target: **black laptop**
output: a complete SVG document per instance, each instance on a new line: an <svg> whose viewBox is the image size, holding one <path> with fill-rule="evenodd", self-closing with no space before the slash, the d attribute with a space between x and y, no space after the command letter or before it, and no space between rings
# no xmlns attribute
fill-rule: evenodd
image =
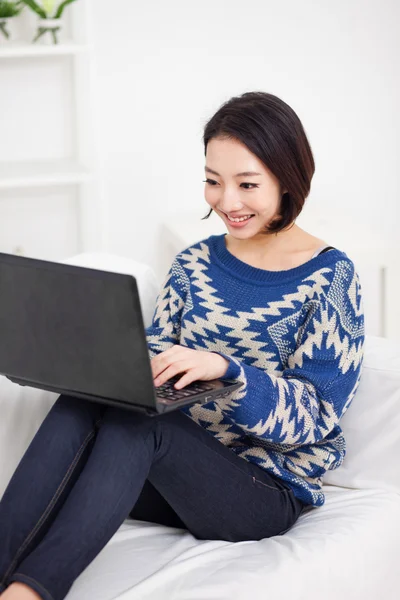
<svg viewBox="0 0 400 600"><path fill-rule="evenodd" d="M128 274L123 274L8 254L0 253L0 372L15 383L146 413L153 416L198 402L203 403L226 396L241 386L241 382L224 380L196 381L178 390L172 386L184 374L176 375L157 389L154 384L136 278Z"/></svg>

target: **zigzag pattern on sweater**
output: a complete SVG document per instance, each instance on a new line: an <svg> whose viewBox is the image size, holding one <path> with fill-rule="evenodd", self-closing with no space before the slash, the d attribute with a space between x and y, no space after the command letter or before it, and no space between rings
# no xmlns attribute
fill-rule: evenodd
<svg viewBox="0 0 400 600"><path fill-rule="evenodd" d="M289 281L283 270L274 276L274 285L258 281L251 285L250 277L254 271L237 262L245 278L232 271L229 257L225 265L222 261L227 255L221 235L211 237L187 248L177 255L163 283L157 302L152 325L146 330L150 357L177 343L195 349L219 353L230 361L226 377L240 381L244 384L226 398L200 405L194 404L181 410L236 453L286 481L303 501L316 505L323 504L322 478L327 469L337 468L342 464L345 453L345 441L338 422L352 402L360 382L364 351L364 317L360 282L352 262L345 253L335 249L309 261L310 267L305 275ZM282 281L275 281L282 272Z"/></svg>

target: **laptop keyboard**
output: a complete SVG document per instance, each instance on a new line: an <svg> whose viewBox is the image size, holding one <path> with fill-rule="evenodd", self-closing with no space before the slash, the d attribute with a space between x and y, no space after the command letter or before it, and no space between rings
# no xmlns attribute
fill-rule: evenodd
<svg viewBox="0 0 400 600"><path fill-rule="evenodd" d="M205 391L215 390L216 389L205 381L201 381L193 382L178 390L173 387L176 382L182 377L180 376L175 376L156 388L156 394L159 398L171 400L179 400L183 398L189 397Z"/></svg>

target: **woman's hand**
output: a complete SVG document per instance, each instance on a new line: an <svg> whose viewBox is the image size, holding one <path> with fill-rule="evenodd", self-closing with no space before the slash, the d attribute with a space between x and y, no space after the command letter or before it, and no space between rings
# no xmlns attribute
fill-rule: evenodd
<svg viewBox="0 0 400 600"><path fill-rule="evenodd" d="M210 380L219 378L224 376L229 366L229 361L215 352L194 350L178 344L174 344L171 348L157 355L151 359L151 365L155 387L158 387L174 376L180 373L186 373L174 385L175 389L179 389L197 380Z"/></svg>

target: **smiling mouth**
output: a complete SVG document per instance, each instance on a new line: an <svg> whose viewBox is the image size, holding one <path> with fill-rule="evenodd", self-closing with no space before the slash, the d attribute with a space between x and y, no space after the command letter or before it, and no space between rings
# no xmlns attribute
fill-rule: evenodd
<svg viewBox="0 0 400 600"><path fill-rule="evenodd" d="M241 222L249 220L254 216L255 216L254 214L244 215L241 217L230 217L225 213L223 213L227 220L234 223Z"/></svg>

